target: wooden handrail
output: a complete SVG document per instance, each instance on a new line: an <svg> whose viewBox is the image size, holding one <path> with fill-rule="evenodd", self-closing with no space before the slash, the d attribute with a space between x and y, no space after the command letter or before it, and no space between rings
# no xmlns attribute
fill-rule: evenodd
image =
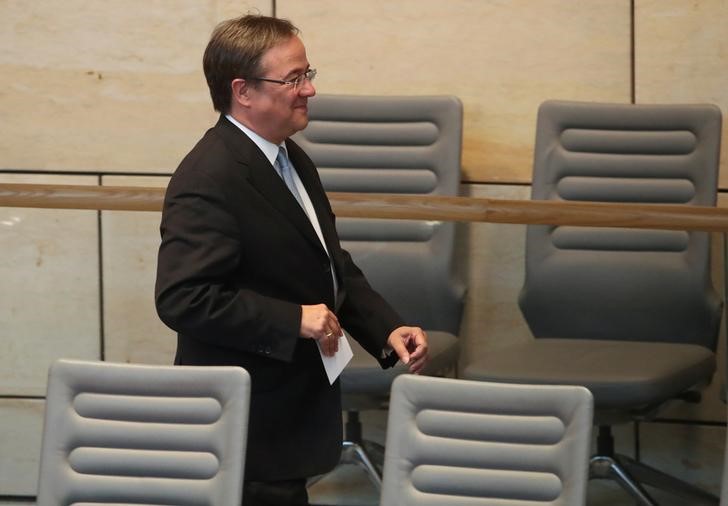
<svg viewBox="0 0 728 506"><path fill-rule="evenodd" d="M7 207L66 209L108 210L131 211L161 211L164 196L165 188L113 186L71 185L17 184L2 184L0 186L0 206Z"/></svg>
<svg viewBox="0 0 728 506"><path fill-rule="evenodd" d="M338 217L356 217L526 224L620 227L728 232L728 208L658 204L636 204L521 200L434 196L349 193L328 193L329 199ZM161 211L165 188L105 186L17 184L0 184L0 206L5 207L134 211Z"/></svg>

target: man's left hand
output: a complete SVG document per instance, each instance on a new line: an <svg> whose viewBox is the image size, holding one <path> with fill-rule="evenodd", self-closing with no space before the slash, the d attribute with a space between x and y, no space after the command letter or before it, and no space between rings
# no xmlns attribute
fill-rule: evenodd
<svg viewBox="0 0 728 506"><path fill-rule="evenodd" d="M409 371L415 374L419 374L427 362L428 358L428 345L426 333L420 327L403 327L396 328L390 335L387 342L399 357L403 363L409 365Z"/></svg>

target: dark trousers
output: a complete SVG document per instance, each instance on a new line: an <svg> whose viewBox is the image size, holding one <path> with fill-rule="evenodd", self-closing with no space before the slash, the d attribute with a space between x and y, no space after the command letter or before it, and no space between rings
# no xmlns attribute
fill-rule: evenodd
<svg viewBox="0 0 728 506"><path fill-rule="evenodd" d="M260 481L245 481L243 491L243 506L309 506L308 497L306 486L306 479L298 479L296 480L291 480L264 482Z"/></svg>

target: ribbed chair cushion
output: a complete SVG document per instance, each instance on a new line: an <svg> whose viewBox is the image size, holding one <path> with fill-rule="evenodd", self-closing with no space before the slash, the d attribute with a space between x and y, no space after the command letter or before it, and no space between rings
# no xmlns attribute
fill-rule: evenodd
<svg viewBox="0 0 728 506"><path fill-rule="evenodd" d="M190 506L221 505L239 506L241 501L248 414L250 379L247 372L237 367L150 366L69 360L59 360L53 364L49 372L39 483L38 504L45 506L65 506L71 504L129 504Z"/></svg>
<svg viewBox="0 0 728 506"><path fill-rule="evenodd" d="M585 499L592 424L592 396L586 388L574 386L521 385L410 376L401 376L395 380L391 396L381 505L387 506L470 506L474 505L531 506L541 504L572 506L583 504Z"/></svg>

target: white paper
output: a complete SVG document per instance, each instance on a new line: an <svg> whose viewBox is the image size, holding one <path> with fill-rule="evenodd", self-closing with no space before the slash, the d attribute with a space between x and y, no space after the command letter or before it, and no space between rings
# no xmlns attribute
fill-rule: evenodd
<svg viewBox="0 0 728 506"><path fill-rule="evenodd" d="M326 373L331 385L336 380L353 356L353 352L346 336L342 333L339 339L338 351L332 356L325 356L321 350L320 344L319 346L319 350Z"/></svg>

